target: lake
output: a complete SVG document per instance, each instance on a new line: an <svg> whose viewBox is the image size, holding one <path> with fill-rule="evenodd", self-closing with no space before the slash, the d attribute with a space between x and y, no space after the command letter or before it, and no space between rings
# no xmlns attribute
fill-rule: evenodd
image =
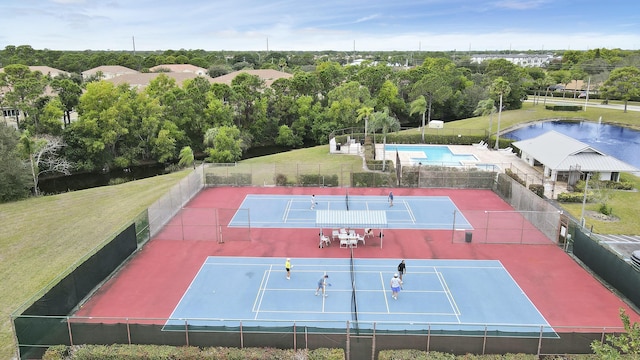
<svg viewBox="0 0 640 360"><path fill-rule="evenodd" d="M534 124L506 133L503 137L516 140L523 140L539 136L549 131L553 130L566 135L591 146L596 149L606 154L614 157L640 169L640 131L630 129L618 126L584 121L580 122L554 121L548 121Z"/></svg>

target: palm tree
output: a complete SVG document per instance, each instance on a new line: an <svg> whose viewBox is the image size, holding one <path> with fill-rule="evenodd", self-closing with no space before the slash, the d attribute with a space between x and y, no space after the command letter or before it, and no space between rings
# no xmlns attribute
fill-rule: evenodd
<svg viewBox="0 0 640 360"><path fill-rule="evenodd" d="M425 120L427 109L427 102L424 96L421 95L415 100L410 103L410 115L417 113L422 114L421 137L422 143L426 142L424 136L425 130Z"/></svg>
<svg viewBox="0 0 640 360"><path fill-rule="evenodd" d="M193 151L191 147L190 146L186 146L181 149L181 150L179 154L179 165L183 167L191 166L192 164L195 169L195 159Z"/></svg>
<svg viewBox="0 0 640 360"><path fill-rule="evenodd" d="M511 90L510 86L508 81L501 77L496 78L491 85L490 92L494 95L499 95L498 121L496 136L496 140L495 144L494 149L499 149L499 143L500 125L501 115L503 104L503 97L509 94Z"/></svg>
<svg viewBox="0 0 640 360"><path fill-rule="evenodd" d="M479 101L476 108L473 113L473 115L478 116L485 116L490 115L489 130L489 136L491 135L492 125L492 116L496 111L495 103L494 100L489 98L484 100Z"/></svg>
<svg viewBox="0 0 640 360"><path fill-rule="evenodd" d="M400 128L400 122L394 117L389 115L389 108L386 106L382 112L375 112L372 116L372 123L371 125L373 129L381 129L383 136L383 164L382 171L385 171L386 167L386 136L389 131L398 131Z"/></svg>
<svg viewBox="0 0 640 360"><path fill-rule="evenodd" d="M367 135L368 125L368 121L374 111L374 107L364 106L357 110L357 121L359 121L363 119L365 120L364 131L364 138L366 139Z"/></svg>

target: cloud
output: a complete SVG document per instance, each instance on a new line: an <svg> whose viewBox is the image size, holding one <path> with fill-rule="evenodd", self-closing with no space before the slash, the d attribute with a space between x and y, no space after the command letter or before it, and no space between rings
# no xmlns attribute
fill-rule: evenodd
<svg viewBox="0 0 640 360"><path fill-rule="evenodd" d="M539 8L546 4L550 2L549 0L503 0L492 3L495 7L508 9L515 10L527 10Z"/></svg>
<svg viewBox="0 0 640 360"><path fill-rule="evenodd" d="M365 17L360 18L355 21L357 23L365 22L381 17L377 14L373 15L372 15Z"/></svg>
<svg viewBox="0 0 640 360"><path fill-rule="evenodd" d="M66 5L69 4L81 4L85 3L85 0L50 0L54 3Z"/></svg>

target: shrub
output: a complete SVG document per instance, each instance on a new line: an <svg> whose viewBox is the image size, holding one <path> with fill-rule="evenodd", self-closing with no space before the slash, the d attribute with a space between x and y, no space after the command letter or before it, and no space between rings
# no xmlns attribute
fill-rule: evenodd
<svg viewBox="0 0 640 360"><path fill-rule="evenodd" d="M379 352L378 360L402 360L406 359L419 360L453 360L457 357L454 356L456 355L437 352L428 352L420 350L384 350Z"/></svg>
<svg viewBox="0 0 640 360"><path fill-rule="evenodd" d="M580 192L565 192L558 194L557 199L559 202L572 203L580 203L583 201L584 197L584 193ZM588 191L587 195L586 202L590 202L592 201L593 193Z"/></svg>
<svg viewBox="0 0 640 360"><path fill-rule="evenodd" d="M368 160L366 161L367 167L368 169L376 171L382 171L383 165L383 161L381 160ZM386 160L385 169L386 172L390 172L395 170L394 163L390 160Z"/></svg>
<svg viewBox="0 0 640 360"><path fill-rule="evenodd" d="M171 172L175 172L180 171L185 168L179 164L173 163L169 164L165 167L165 169L166 171ZM194 165L195 167L195 164Z"/></svg>
<svg viewBox="0 0 640 360"><path fill-rule="evenodd" d="M558 111L578 111L582 110L582 105L562 104L549 104L545 106L546 111L547 110Z"/></svg>
<svg viewBox="0 0 640 360"><path fill-rule="evenodd" d="M314 350L309 351L307 358L309 360L345 360L345 355L344 350L340 349L319 348ZM302 359L302 357L299 358Z"/></svg>
<svg viewBox="0 0 640 360"><path fill-rule="evenodd" d="M212 174L206 174L205 179L205 184L210 185L226 185L247 186L252 184L252 176L250 172L245 174L241 173L234 173L227 176L223 176Z"/></svg>
<svg viewBox="0 0 640 360"><path fill-rule="evenodd" d="M303 174L298 177L298 185L303 186L339 186L338 175L336 174L330 175L312 174Z"/></svg>
<svg viewBox="0 0 640 360"><path fill-rule="evenodd" d="M519 176L510 169L506 169L505 172L507 175L519 183L524 186L526 186L526 181L522 180Z"/></svg>
<svg viewBox="0 0 640 360"><path fill-rule="evenodd" d="M603 203L604 204L600 204L599 211L601 213L608 216L611 215L612 215L612 208Z"/></svg>
<svg viewBox="0 0 640 360"><path fill-rule="evenodd" d="M67 358L69 354L68 353L68 347L65 345L58 345L50 347L49 347L43 356L42 360L59 360Z"/></svg>
<svg viewBox="0 0 640 360"><path fill-rule="evenodd" d="M607 181L603 181L603 185L607 188L609 189L620 190L634 190L633 183L629 182L625 182Z"/></svg>
<svg viewBox="0 0 640 360"><path fill-rule="evenodd" d="M530 191L531 191L537 195L542 198L544 197L544 185L538 184L531 184L529 187Z"/></svg>
<svg viewBox="0 0 640 360"><path fill-rule="evenodd" d="M131 181L125 178L112 178L114 179L110 179L108 184L111 185L116 185L125 183L129 181Z"/></svg>
<svg viewBox="0 0 640 360"><path fill-rule="evenodd" d="M50 347L43 356L43 360L80 360L99 359L103 360L136 359L175 359L186 360L215 359L247 359L264 360L287 359L332 360L345 360L345 355L343 349L330 349L302 350L295 351L291 349L261 348L242 348L211 347L201 349L197 347L189 346L125 345L121 343L112 345L81 345L68 347L64 345Z"/></svg>
<svg viewBox="0 0 640 360"><path fill-rule="evenodd" d="M635 322L633 324L623 308L619 308L619 315L622 321L625 331L619 335L613 334L607 334L605 343L595 340L591 343L591 347L595 354L604 359L625 359L620 355L625 354L632 355L629 358L637 359L640 354L640 324Z"/></svg>
<svg viewBox="0 0 640 360"><path fill-rule="evenodd" d="M353 173L352 176L351 186L358 187L390 187L395 186L396 180L395 172L391 173L365 172L361 172L359 173Z"/></svg>
<svg viewBox="0 0 640 360"><path fill-rule="evenodd" d="M286 175L282 174L276 174L274 179L275 185L280 186L286 186L287 184L287 179Z"/></svg>

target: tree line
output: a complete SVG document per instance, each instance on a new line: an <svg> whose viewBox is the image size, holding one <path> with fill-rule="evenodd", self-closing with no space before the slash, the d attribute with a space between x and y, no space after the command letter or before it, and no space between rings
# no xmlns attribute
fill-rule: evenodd
<svg viewBox="0 0 640 360"><path fill-rule="evenodd" d="M236 162L248 148L275 144L290 148L327 143L331 132L337 129L357 127L370 131L398 129L401 125L424 126L432 119L450 121L504 110L520 108L527 94L545 92L559 81L559 73L567 69L523 68L503 59L485 61L479 66L463 66L447 56L427 57L417 67L389 66L388 61L367 60L358 65L347 65L308 53L295 53L298 59L315 59L313 65L291 66L292 54L274 54L282 57L272 63L277 69L292 72L293 77L277 79L269 88L258 76L241 73L229 84L211 83L202 76L180 84L162 73L141 90L96 79L84 80L79 73L51 78L20 64L6 65L0 76L0 106L17 110L26 115L18 124L19 133L3 126L3 157L15 157L30 165L24 167L28 184L18 175L11 177L23 197L31 187L37 192L37 175L47 171L99 171L151 162L170 163L196 155L212 162ZM606 69L607 77L600 89L606 96L630 99L638 95L633 87L639 77L637 65ZM39 51L6 47L0 58L16 60L26 53L36 57ZM11 160L3 171L4 178L21 171ZM5 201L16 198L15 189L0 198ZM66 55L82 56L82 52L58 55L58 62ZM77 121L71 121L71 114L77 111ZM246 53L238 63L248 63ZM586 63L571 56L569 61ZM206 53L197 52L202 57L206 59Z"/></svg>

